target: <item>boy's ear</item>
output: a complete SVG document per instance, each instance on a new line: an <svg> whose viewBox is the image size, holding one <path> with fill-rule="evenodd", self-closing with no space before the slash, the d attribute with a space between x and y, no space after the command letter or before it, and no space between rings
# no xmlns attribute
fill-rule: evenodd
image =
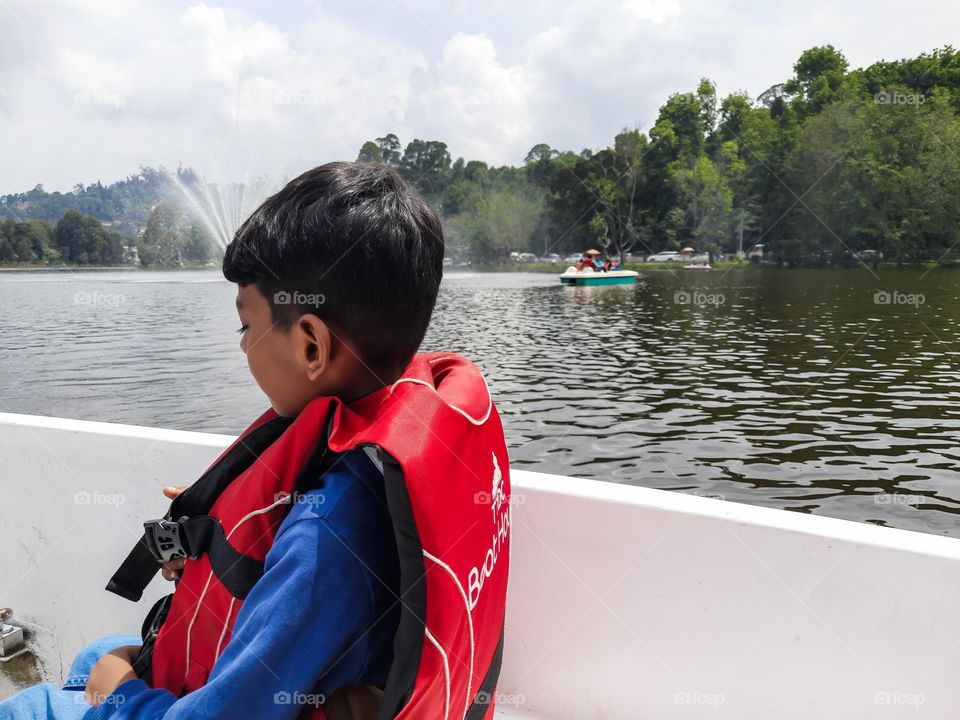
<svg viewBox="0 0 960 720"><path fill-rule="evenodd" d="M318 379L329 367L332 349L332 334L326 323L317 316L310 314L305 314L300 316L295 327L298 335L299 346L297 350L303 362L307 375L308 380L312 382Z"/></svg>

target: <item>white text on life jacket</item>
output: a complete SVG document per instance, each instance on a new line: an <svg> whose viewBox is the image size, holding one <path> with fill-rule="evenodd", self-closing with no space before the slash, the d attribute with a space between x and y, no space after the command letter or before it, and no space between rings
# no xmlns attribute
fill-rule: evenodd
<svg viewBox="0 0 960 720"><path fill-rule="evenodd" d="M508 540L510 525L510 506L509 499L505 497L502 480L502 474L495 454L492 455L494 471L490 499L493 513L494 529L490 546L481 564L472 568L468 575L468 593L469 607L472 612L478 601L485 581L492 573L503 547Z"/></svg>

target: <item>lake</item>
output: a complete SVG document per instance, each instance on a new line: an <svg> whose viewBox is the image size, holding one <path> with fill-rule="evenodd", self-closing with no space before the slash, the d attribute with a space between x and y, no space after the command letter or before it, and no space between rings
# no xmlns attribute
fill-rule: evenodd
<svg viewBox="0 0 960 720"><path fill-rule="evenodd" d="M730 500L956 536L960 501L960 370L958 366L960 270L801 270L746 268L695 275L661 270L642 273L636 286L562 287L555 276L531 273L447 273L425 349L459 351L484 369L502 415L514 467L715 496ZM0 410L201 431L237 433L268 405L248 373L236 332L235 289L215 271L154 272L106 271L102 272L0 272Z"/></svg>

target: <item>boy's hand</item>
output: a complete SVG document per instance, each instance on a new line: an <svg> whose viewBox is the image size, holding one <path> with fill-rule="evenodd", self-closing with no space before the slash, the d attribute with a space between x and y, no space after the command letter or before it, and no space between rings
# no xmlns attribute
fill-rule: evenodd
<svg viewBox="0 0 960 720"><path fill-rule="evenodd" d="M120 647L104 655L99 659L90 672L85 691L85 699L92 706L98 706L122 684L138 677L133 670L132 664L140 652L140 647L135 645Z"/></svg>
<svg viewBox="0 0 960 720"><path fill-rule="evenodd" d="M179 579L182 573L182 570L185 564L185 559L181 558L165 563L162 567L162 575L166 580L175 581ZM163 487L163 494L170 499L174 499L186 490L187 486L181 486L179 487Z"/></svg>

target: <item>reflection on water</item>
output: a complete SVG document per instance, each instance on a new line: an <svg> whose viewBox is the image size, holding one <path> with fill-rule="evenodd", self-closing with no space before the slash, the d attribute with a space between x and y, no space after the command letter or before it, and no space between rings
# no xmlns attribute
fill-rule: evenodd
<svg viewBox="0 0 960 720"><path fill-rule="evenodd" d="M484 367L504 418L514 466L718 496L727 499L954 535L954 516L960 509L957 475L960 377L957 364L959 272L917 271L797 271L750 269L689 276L662 271L643 273L637 286L562 287L551 274L449 274L425 348L461 351ZM232 287L213 272L171 273L0 274L3 332L0 341L0 406L1 410L220 432L239 432L265 404L248 373L238 346Z"/></svg>

